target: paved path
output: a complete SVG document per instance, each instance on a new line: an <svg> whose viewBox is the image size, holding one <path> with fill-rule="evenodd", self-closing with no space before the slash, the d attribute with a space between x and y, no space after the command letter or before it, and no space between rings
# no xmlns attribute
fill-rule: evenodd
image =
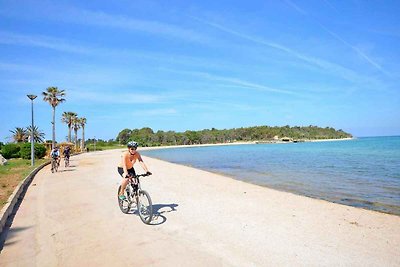
<svg viewBox="0 0 400 267"><path fill-rule="evenodd" d="M199 266L220 265L220 260L186 244L184 240L175 238L173 226L165 231L161 231L164 226L170 224L168 220L175 213L179 211L179 205L173 201L160 202L160 197L153 195L154 209L162 215L153 221L153 226L144 225L138 216L131 214L125 215L121 213L117 204L116 193L119 182L116 166L120 152L114 151L107 151L80 155L71 158L70 168L60 167L59 173L51 174L49 165L37 174L28 190L15 218L0 256L0 266L149 266L153 265L164 266L174 266L178 259L180 266L190 266L194 264ZM159 178L156 174L151 177L143 179L142 186L152 192L151 184L156 183Z"/></svg>
<svg viewBox="0 0 400 267"><path fill-rule="evenodd" d="M51 174L49 165L38 173L29 188L15 218L0 256L0 266L199 266L395 266L400 266L400 217L368 211L280 192L238 181L218 175L145 157L146 164L155 175L142 179L142 186L151 193L155 212L159 214L150 226L143 224L137 214L122 214L117 204L116 193L119 182L116 165L120 155L120 150L82 154L71 158L71 167L67 169L61 167L59 173Z"/></svg>

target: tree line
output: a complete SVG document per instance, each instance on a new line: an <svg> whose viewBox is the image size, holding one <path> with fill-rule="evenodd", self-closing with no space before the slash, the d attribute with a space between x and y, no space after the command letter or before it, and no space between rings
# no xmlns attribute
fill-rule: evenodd
<svg viewBox="0 0 400 267"><path fill-rule="evenodd" d="M244 141L270 141L286 139L300 141L327 139L339 139L352 137L352 135L341 130L336 130L330 127L323 128L316 126L297 126L291 127L287 125L282 127L261 126L227 129L219 130L214 128L197 131L188 130L184 132L166 131L160 131L154 132L151 128L147 127L139 129L125 129L120 131L116 139L120 144L125 144L132 139L137 142L142 146L178 145L206 144L225 143Z"/></svg>

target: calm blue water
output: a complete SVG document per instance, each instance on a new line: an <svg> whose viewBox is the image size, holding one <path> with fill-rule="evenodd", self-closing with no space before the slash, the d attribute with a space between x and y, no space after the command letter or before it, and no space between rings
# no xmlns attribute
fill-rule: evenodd
<svg viewBox="0 0 400 267"><path fill-rule="evenodd" d="M400 136L398 137L371 137L345 141L293 143L283 144L268 144L198 147L185 148L163 149L148 151L142 151L142 154L175 163L187 165L202 169L227 175L243 181L281 190L343 204L400 215Z"/></svg>

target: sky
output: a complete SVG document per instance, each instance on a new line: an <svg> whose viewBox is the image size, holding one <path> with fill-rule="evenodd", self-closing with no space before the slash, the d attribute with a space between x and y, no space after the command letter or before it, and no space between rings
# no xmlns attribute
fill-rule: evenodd
<svg viewBox="0 0 400 267"><path fill-rule="evenodd" d="M48 103L43 101L42 92L53 85L66 92L65 102L56 107L56 141L66 141L68 129L61 121L62 112L71 111L88 120L85 129L86 138L114 139L121 130L149 127L155 130L183 132L187 130L224 129L264 125L273 126L307 126L311 125L341 129L357 137L395 135L400 135L400 1L275 0L271 1L153 1L149 0L89 1L59 1L0 0L0 142L11 142L12 129L31 125L31 103L26 94L38 95L33 104L35 125L51 140L52 109Z"/></svg>

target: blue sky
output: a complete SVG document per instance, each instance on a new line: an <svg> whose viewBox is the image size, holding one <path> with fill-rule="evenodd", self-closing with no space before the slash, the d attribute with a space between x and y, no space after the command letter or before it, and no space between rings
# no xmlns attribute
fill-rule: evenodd
<svg viewBox="0 0 400 267"><path fill-rule="evenodd" d="M86 138L114 139L122 129L150 127L154 130L199 130L213 127L219 129L262 125L279 126L303 126L314 125L342 129L356 136L400 135L400 1L297 1L293 0L273 1L112 1L36 1L0 0L0 141L8 142L13 128L30 126L31 120L31 104L26 94L35 94L39 96L34 102L35 124L51 139L51 106L42 100L41 93L50 85L66 91L66 101L56 108L56 138L63 142L67 134L67 126L61 123L61 114L65 111L72 111L87 119Z"/></svg>

